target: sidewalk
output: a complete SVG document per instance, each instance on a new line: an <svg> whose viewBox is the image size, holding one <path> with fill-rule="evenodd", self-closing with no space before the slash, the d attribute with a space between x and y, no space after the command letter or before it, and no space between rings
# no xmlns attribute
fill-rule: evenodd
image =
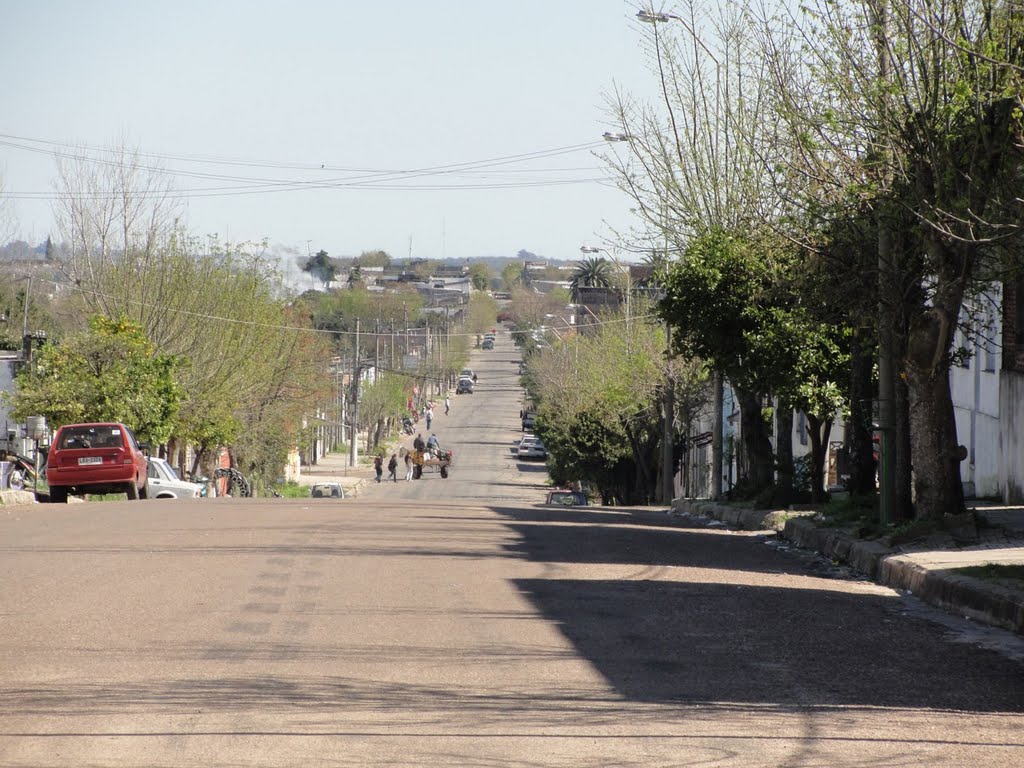
<svg viewBox="0 0 1024 768"><path fill-rule="evenodd" d="M879 541L860 539L842 529L818 527L807 515L781 514L777 511L743 509L707 501L678 499L673 502L672 513L711 517L746 530L776 530L781 537L800 547L848 564L878 583L911 593L928 603L959 615L1024 634L1024 587L1014 582L999 583L965 575L958 569L989 564L1024 565L1024 507L977 506L974 511L992 527L982 529L977 544L958 548L951 538L889 547Z"/></svg>

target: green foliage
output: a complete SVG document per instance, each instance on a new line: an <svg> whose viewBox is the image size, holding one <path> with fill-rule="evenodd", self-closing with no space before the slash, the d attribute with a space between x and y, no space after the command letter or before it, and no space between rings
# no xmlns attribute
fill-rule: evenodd
<svg viewBox="0 0 1024 768"><path fill-rule="evenodd" d="M555 485L564 485L578 480L600 489L607 489L622 485L630 473L629 463L631 452L623 429L601 409L595 409L560 417L545 409L546 416L538 417L535 430L549 452L548 471Z"/></svg>
<svg viewBox="0 0 1024 768"><path fill-rule="evenodd" d="M302 270L310 274L321 282L326 286L335 279L337 272L337 267L325 250L320 250L315 255L310 257L302 266Z"/></svg>
<svg viewBox="0 0 1024 768"><path fill-rule="evenodd" d="M26 368L16 378L16 389L10 401L14 418L21 420L30 415L43 415L54 427L69 423L101 421L124 422L142 441L156 444L165 442L172 434L177 414L185 393L175 376L178 362L173 356L157 353L139 325L125 318L114 320L103 317L93 317L87 332L70 335L63 342L44 345L38 352L33 369Z"/></svg>
<svg viewBox="0 0 1024 768"><path fill-rule="evenodd" d="M408 377L391 374L378 375L376 382L361 385L359 402L360 420L361 424L374 424L383 419L400 419L406 409L407 398L412 385Z"/></svg>
<svg viewBox="0 0 1024 768"><path fill-rule="evenodd" d="M464 326L466 333L480 334L495 326L497 321L498 304L496 300L484 293L472 293L469 301Z"/></svg>
<svg viewBox="0 0 1024 768"><path fill-rule="evenodd" d="M484 262L476 262L469 265L468 270L472 285L478 291L485 291L490 288L493 277L491 266Z"/></svg>
<svg viewBox="0 0 1024 768"><path fill-rule="evenodd" d="M310 494L310 487L289 480L288 482L280 483L271 487L284 498L309 498Z"/></svg>
<svg viewBox="0 0 1024 768"><path fill-rule="evenodd" d="M374 251L365 251L353 260L354 265L365 267L380 267L387 268L391 263L391 256L386 252L382 250L376 250Z"/></svg>

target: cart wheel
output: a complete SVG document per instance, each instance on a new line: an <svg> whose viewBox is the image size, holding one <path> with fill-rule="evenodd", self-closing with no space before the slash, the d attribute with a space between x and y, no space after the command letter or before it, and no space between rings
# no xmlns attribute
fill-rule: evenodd
<svg viewBox="0 0 1024 768"><path fill-rule="evenodd" d="M447 479L449 472L448 467L445 465L440 466L440 475L442 479Z"/></svg>

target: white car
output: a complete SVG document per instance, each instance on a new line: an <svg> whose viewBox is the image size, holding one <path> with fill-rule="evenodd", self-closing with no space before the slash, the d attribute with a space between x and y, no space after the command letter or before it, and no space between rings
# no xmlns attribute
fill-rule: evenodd
<svg viewBox="0 0 1024 768"><path fill-rule="evenodd" d="M162 499L181 498L199 498L202 489L202 485L181 480L174 469L165 459L150 457L148 463L148 471L150 498Z"/></svg>
<svg viewBox="0 0 1024 768"><path fill-rule="evenodd" d="M537 437L531 434L527 434L520 442L517 455L520 460L534 459L539 460L546 460L547 456L547 451L542 441Z"/></svg>

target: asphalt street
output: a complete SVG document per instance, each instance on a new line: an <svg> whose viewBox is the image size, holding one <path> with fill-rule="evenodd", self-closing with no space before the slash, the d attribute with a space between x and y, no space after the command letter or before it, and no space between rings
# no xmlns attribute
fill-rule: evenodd
<svg viewBox="0 0 1024 768"><path fill-rule="evenodd" d="M370 486L357 499L214 499L7 507L0 516L0 766L841 766L1021 766L1024 762L1024 649L1010 633L977 630L900 595L775 546L764 533L732 532L651 509L543 509L544 467L517 463L511 449L519 432L515 349L504 336L494 352L475 352L478 393L454 398L451 416L439 415L433 431L457 456L451 477Z"/></svg>

